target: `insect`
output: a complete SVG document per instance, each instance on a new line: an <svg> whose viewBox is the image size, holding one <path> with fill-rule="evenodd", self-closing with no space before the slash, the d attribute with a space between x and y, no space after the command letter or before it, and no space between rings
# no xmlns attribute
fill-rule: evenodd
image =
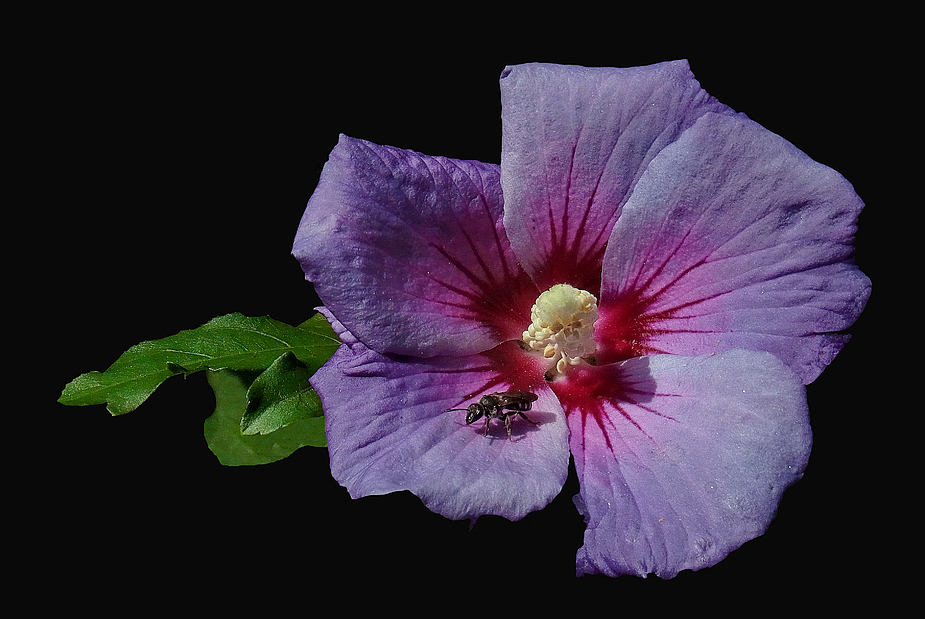
<svg viewBox="0 0 925 619"><path fill-rule="evenodd" d="M534 425L540 425L527 417L524 412L530 410L533 402L539 398L535 393L520 391L510 391L489 394L481 397L478 403L473 403L464 409L447 409L443 412L459 410L467 411L466 420L467 425L471 424L484 416L486 420L484 434L488 436L490 419L499 419L503 421L510 441L513 440L511 429L512 417L518 415Z"/></svg>

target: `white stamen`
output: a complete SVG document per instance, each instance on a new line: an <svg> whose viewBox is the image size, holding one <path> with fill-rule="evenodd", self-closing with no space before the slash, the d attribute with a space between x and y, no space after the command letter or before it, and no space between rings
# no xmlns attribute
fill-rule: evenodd
<svg viewBox="0 0 925 619"><path fill-rule="evenodd" d="M527 343L532 350L541 351L544 357L551 359L557 373L564 373L568 367L578 365L584 358L592 356L596 349L593 325L598 318L597 299L589 292L577 289L567 284L557 284L541 294L537 299L531 311L531 324L523 334L523 341Z"/></svg>

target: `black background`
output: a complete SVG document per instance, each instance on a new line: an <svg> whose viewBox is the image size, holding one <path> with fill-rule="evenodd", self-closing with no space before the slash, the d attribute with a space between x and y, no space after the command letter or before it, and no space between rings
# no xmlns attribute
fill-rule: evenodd
<svg viewBox="0 0 925 619"><path fill-rule="evenodd" d="M9 265L42 292L26 296L39 331L46 380L21 414L41 423L8 435L30 465L17 506L34 552L22 570L56 586L76 583L81 604L106 604L110 593L129 591L147 603L185 599L187 604L255 602L268 608L293 604L309 610L321 602L431 605L432 597L478 612L503 601L574 604L607 603L614 614L642 602L652 612L679 601L708 608L744 595L765 608L809 594L818 604L871 592L870 574L899 569L879 555L884 515L903 505L883 484L891 474L880 453L879 419L896 412L882 398L873 406L866 397L888 391L883 342L873 327L887 317L889 265L897 262L886 218L898 213L883 166L905 94L885 60L846 32L821 39L786 23L760 34L717 27L682 41L654 28L642 43L620 36L642 25L592 34L552 19L520 45L506 45L510 31L537 28L515 21L448 34L445 24L358 27L349 16L243 14L118 16L119 27L101 26L100 15L59 16L63 40L48 42L56 50L20 93L27 139L23 161L32 190L24 206L36 236L33 270ZM54 403L64 385L81 372L104 369L132 344L169 335L233 311L299 323L317 302L289 250L299 219L339 133L435 155L500 162L499 75L505 64L538 61L597 66L633 66L686 57L705 90L845 175L868 205L859 222L857 261L875 284L869 307L850 331L855 337L808 391L816 444L805 478L786 493L771 529L714 567L670 580L573 576L583 525L571 502L574 480L549 507L516 523L486 516L472 529L431 513L410 493L352 500L329 475L325 450L305 448L280 463L259 467L221 467L205 445L201 425L215 404L203 374L169 380L136 412L113 419L103 407L69 408Z"/></svg>

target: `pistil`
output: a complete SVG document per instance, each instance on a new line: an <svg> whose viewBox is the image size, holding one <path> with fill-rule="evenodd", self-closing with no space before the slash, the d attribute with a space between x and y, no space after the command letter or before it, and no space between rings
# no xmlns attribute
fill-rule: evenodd
<svg viewBox="0 0 925 619"><path fill-rule="evenodd" d="M531 324L523 334L523 341L528 344L531 350L540 352L551 361L556 373L563 374L569 367L574 366L593 356L596 350L593 325L598 318L597 299L590 293L566 284L557 284L541 294L537 299L531 311Z"/></svg>

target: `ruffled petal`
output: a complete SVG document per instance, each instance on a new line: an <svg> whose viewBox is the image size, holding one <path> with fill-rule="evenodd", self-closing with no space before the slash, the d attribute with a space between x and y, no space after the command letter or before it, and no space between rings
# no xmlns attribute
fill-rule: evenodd
<svg viewBox="0 0 925 619"><path fill-rule="evenodd" d="M378 354L342 333L346 343L311 379L324 405L332 475L354 498L407 490L419 497L431 510L452 519L474 518L489 513L516 520L548 504L560 492L567 475L569 457L566 422L560 406L542 379L543 366L511 343L486 353L468 356L395 359ZM540 396L526 416L537 426L517 417L513 421L510 441L501 422L493 420L488 437L483 435L484 420L465 425L465 411L444 411L449 408L463 408L480 395L515 389L531 391Z"/></svg>
<svg viewBox="0 0 925 619"><path fill-rule="evenodd" d="M501 78L502 110L502 184L505 202L505 227L518 258L541 290L563 281L597 294L603 253L614 221L637 179L650 160L705 111L730 111L701 89L684 60L643 67L618 69L538 64L521 65L507 68Z"/></svg>
<svg viewBox="0 0 925 619"><path fill-rule="evenodd" d="M520 338L537 292L515 260L504 232L498 166L429 156L342 136L324 168L318 187L309 202L295 240L293 251L326 307L363 343L379 352L423 356L472 353L490 349L502 341Z"/></svg>
<svg viewBox="0 0 925 619"><path fill-rule="evenodd" d="M762 534L774 516L783 491L801 477L810 455L811 437L804 388L796 376L776 358L768 353L740 350L696 358L661 355L634 359L596 370L610 372L623 397L606 402L593 414L568 414L572 449L582 491L575 501L587 524L583 545L578 554L577 573L630 574L642 576L652 573L667 579L686 569L694 570L713 565L742 544Z"/></svg>
<svg viewBox="0 0 925 619"><path fill-rule="evenodd" d="M852 325L869 297L870 282L853 262L853 240L857 215L864 206L849 183L835 171L814 161L785 140L743 116L707 114L654 158L637 184L611 234L604 265L598 329L599 357L609 359L661 352L694 355L736 348L772 351L809 384L840 350L848 336L833 333Z"/></svg>

